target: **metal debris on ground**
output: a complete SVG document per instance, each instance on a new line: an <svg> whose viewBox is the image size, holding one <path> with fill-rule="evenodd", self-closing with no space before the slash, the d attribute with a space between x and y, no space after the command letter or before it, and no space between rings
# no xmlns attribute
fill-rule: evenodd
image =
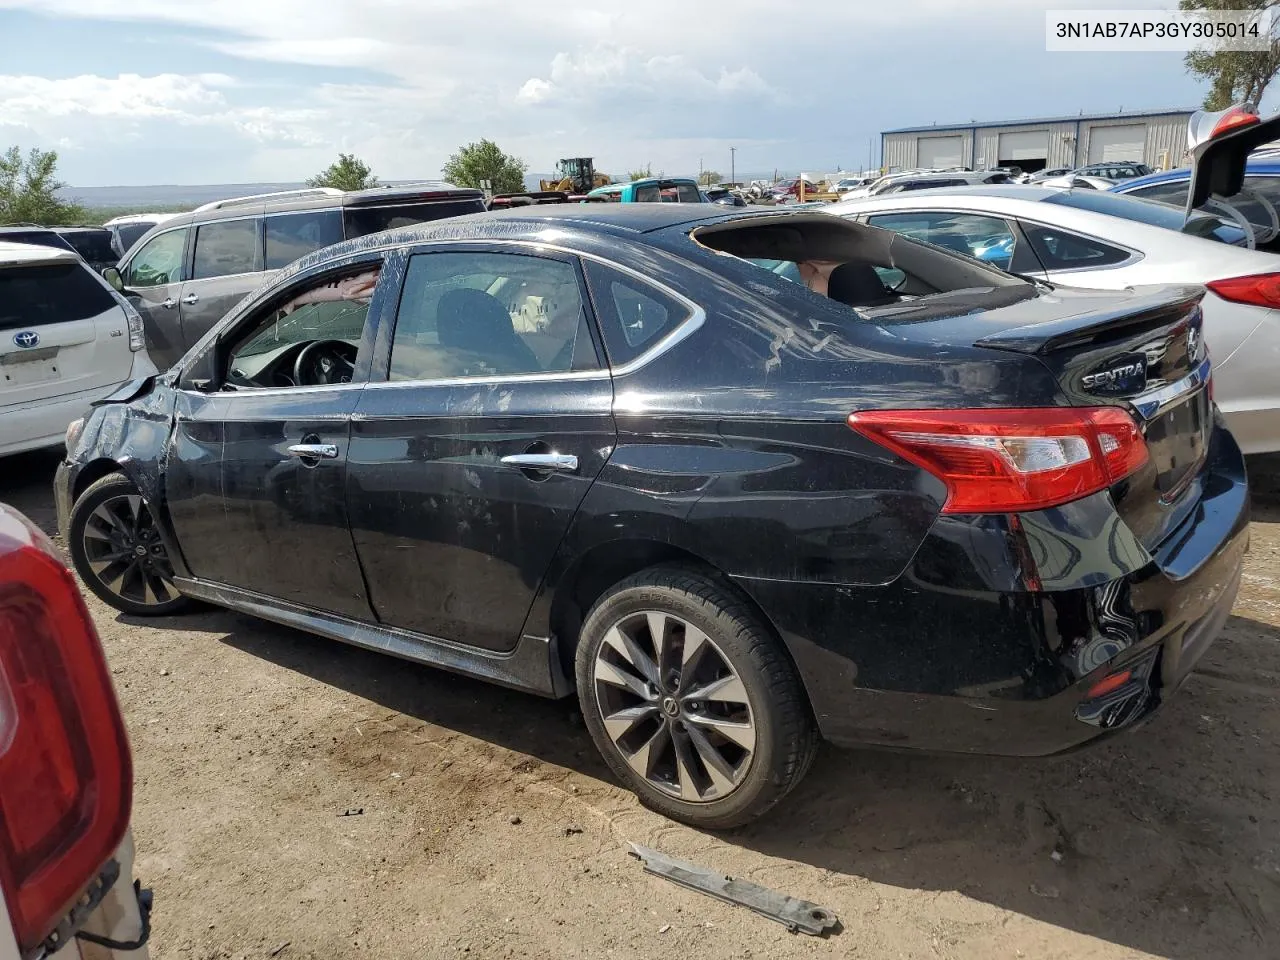
<svg viewBox="0 0 1280 960"><path fill-rule="evenodd" d="M269 957L275 957L277 956L290 945L291 941L285 941L269 953Z"/></svg>
<svg viewBox="0 0 1280 960"><path fill-rule="evenodd" d="M643 861L645 871L696 891L727 902L743 906L787 926L793 932L800 932L814 936L824 936L838 928L839 920L833 912L816 904L794 898L747 881L726 877L708 869L633 843L630 854Z"/></svg>
<svg viewBox="0 0 1280 960"><path fill-rule="evenodd" d="M363 808L349 808L337 816L342 817L346 817L359 816L364 814Z"/></svg>

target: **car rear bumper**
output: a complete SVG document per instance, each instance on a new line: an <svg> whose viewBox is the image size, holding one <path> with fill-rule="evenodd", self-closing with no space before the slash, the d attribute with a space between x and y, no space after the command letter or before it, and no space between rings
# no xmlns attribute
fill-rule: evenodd
<svg viewBox="0 0 1280 960"><path fill-rule="evenodd" d="M1023 756L1055 754L1146 719L1179 687L1226 622L1238 591L1248 539L1248 491L1241 453L1226 430L1218 430L1197 508L1150 553L1120 540L1112 523L1109 540L1072 541L1075 585L1034 591L1015 583L1019 562L1018 527L1004 528L1002 537L988 536L993 518L936 525L903 576L880 587L738 579L776 625L796 661L824 738L841 745L878 745L946 752ZM1100 680L1126 669L1133 677L1106 697L1088 697ZM1110 504L1104 493L1095 508Z"/></svg>
<svg viewBox="0 0 1280 960"><path fill-rule="evenodd" d="M74 420L85 415L94 402L108 396L133 379L153 375L156 371L144 350L134 354L130 375L118 383L101 386L88 390L0 408L0 456L57 446L63 443L68 425Z"/></svg>

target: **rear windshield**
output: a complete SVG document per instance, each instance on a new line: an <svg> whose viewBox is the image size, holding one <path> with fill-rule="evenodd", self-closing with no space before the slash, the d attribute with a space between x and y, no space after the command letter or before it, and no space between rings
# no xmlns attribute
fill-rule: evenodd
<svg viewBox="0 0 1280 960"><path fill-rule="evenodd" d="M88 319L111 309L117 304L110 292L79 262L43 265L0 267L0 331Z"/></svg>
<svg viewBox="0 0 1280 960"><path fill-rule="evenodd" d="M1240 228L1226 219L1206 214L1195 215L1184 225L1183 211L1169 205L1104 191L1086 190L1068 190L1047 198L1043 202L1083 209L1184 233L1232 245L1247 245L1246 235Z"/></svg>
<svg viewBox="0 0 1280 960"><path fill-rule="evenodd" d="M73 252L78 252L58 234L52 231L39 230L6 232L0 230L0 240L22 244L53 247L62 250L69 250Z"/></svg>
<svg viewBox="0 0 1280 960"><path fill-rule="evenodd" d="M343 212L346 238L349 239L383 231L441 219L484 211L484 203L479 197L472 199L463 199L370 207L346 207Z"/></svg>
<svg viewBox="0 0 1280 960"><path fill-rule="evenodd" d="M91 262L114 263L119 259L112 248L110 231L104 229L100 230L71 231L61 234L66 241L86 260Z"/></svg>

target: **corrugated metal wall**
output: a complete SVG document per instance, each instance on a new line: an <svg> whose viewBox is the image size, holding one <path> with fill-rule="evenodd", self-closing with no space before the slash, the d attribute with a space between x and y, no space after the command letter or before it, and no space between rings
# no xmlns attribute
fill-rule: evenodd
<svg viewBox="0 0 1280 960"><path fill-rule="evenodd" d="M978 149L974 169L990 168L999 165L999 138L1001 134L1020 133L1044 130L1048 134L1046 167L1073 167L1073 144L1070 139L1074 137L1075 126L1073 122L1056 124L1033 124L1010 127L991 127L978 129Z"/></svg>
<svg viewBox="0 0 1280 960"><path fill-rule="evenodd" d="M1187 143L1189 113L1149 118L1142 121L1147 128L1143 162L1157 169L1182 166ZM1086 121L1081 123L1079 158L1081 164L1088 163L1090 130L1101 127L1131 124L1135 122L1132 118L1117 117L1111 120Z"/></svg>
<svg viewBox="0 0 1280 960"><path fill-rule="evenodd" d="M883 135L882 168L906 170L918 166L918 141L923 138L960 135L962 139L963 164L978 169L999 165L999 134L1043 130L1047 131L1047 167L1071 167L1088 163L1089 130L1098 127L1144 123L1147 127L1144 162L1155 168L1180 166L1184 164L1189 113L1152 117L1119 116L1105 120L1083 120L1079 122L1079 144L1075 142L1077 123L1073 121L1055 123L994 127L939 127L926 131ZM978 145L974 151L974 134Z"/></svg>

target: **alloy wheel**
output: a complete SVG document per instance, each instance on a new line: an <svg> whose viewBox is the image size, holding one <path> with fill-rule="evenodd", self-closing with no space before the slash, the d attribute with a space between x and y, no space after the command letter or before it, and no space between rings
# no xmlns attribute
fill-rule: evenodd
<svg viewBox="0 0 1280 960"><path fill-rule="evenodd" d="M607 736L633 771L654 787L683 801L701 803L724 799L742 783L750 767L756 745L756 728L746 689L730 661L712 639L685 619L666 612L647 610L625 616L606 632L592 665L595 695Z"/></svg>
<svg viewBox="0 0 1280 960"><path fill-rule="evenodd" d="M91 513L84 524L82 545L89 568L105 589L117 596L142 605L159 606L180 596L173 581L173 569L149 508L141 496L123 494L103 501Z"/></svg>

